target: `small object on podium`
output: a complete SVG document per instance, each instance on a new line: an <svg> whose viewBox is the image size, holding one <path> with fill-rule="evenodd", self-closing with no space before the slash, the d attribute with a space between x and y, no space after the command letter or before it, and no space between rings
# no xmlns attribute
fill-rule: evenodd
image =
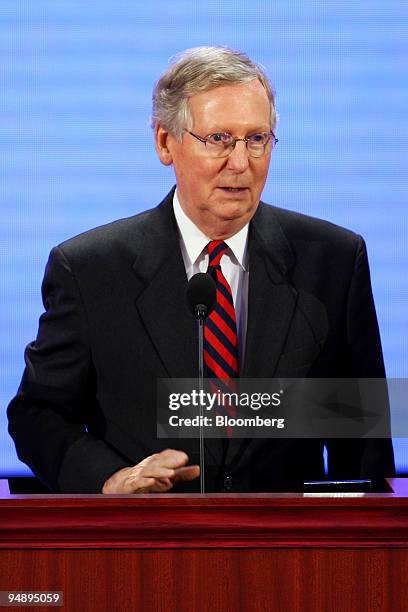
<svg viewBox="0 0 408 612"><path fill-rule="evenodd" d="M303 484L304 493L322 493L329 492L327 493L348 492L352 493L355 492L372 492L372 481L368 479L362 479L358 480L333 480L311 481L305 481Z"/></svg>

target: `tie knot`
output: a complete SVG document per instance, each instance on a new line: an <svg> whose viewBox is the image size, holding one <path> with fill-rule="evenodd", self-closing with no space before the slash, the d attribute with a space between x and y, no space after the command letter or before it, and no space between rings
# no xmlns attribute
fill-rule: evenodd
<svg viewBox="0 0 408 612"><path fill-rule="evenodd" d="M220 265L220 261L222 256L226 251L229 247L223 241L219 240L214 240L209 243L207 247L208 252L209 256L209 260L208 267L214 267Z"/></svg>

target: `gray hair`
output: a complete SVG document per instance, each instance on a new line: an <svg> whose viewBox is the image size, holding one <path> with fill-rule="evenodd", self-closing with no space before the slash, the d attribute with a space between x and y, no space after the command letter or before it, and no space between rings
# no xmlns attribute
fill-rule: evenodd
<svg viewBox="0 0 408 612"><path fill-rule="evenodd" d="M171 133L180 140L185 129L192 129L192 119L188 103L189 98L195 94L206 91L222 85L247 83L255 79L259 80L265 89L271 106L271 130L276 126L276 115L274 95L271 84L263 68L254 62L244 53L224 47L196 47L182 52L173 57L169 66L162 75L156 84L153 91L153 105L151 123L153 128L158 124Z"/></svg>

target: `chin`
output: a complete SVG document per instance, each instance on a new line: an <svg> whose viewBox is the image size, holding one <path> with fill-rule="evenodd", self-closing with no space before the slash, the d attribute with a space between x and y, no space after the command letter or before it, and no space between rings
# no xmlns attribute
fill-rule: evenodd
<svg viewBox="0 0 408 612"><path fill-rule="evenodd" d="M221 212L221 217L232 220L237 219L243 217L251 217L255 211L256 207L249 203L244 205L242 202L233 202L226 204L222 205Z"/></svg>

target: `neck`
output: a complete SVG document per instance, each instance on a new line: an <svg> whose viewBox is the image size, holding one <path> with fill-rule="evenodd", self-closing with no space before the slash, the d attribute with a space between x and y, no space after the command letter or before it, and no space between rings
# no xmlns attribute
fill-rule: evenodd
<svg viewBox="0 0 408 612"><path fill-rule="evenodd" d="M197 226L204 234L213 240L225 240L232 237L240 231L246 225L246 221L239 223L234 223L230 221L220 222L213 224L202 224L200 225L194 221Z"/></svg>

